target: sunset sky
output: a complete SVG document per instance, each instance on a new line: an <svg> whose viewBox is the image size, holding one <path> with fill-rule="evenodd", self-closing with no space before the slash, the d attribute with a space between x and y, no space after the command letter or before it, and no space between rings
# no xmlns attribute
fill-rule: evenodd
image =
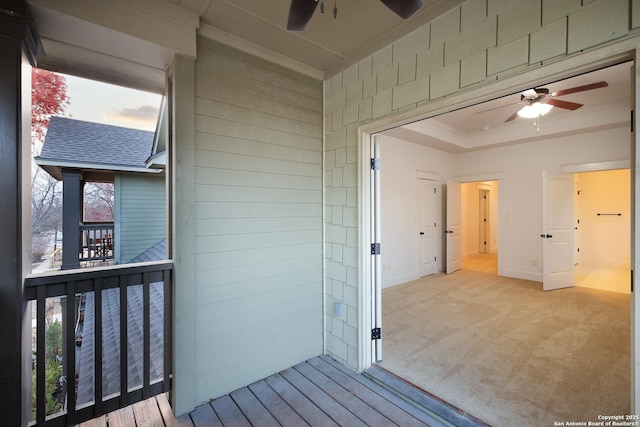
<svg viewBox="0 0 640 427"><path fill-rule="evenodd" d="M70 102L65 115L75 119L147 130L154 131L161 99L160 95L135 90L71 76L65 75L67 82L67 93L70 98Z"/></svg>

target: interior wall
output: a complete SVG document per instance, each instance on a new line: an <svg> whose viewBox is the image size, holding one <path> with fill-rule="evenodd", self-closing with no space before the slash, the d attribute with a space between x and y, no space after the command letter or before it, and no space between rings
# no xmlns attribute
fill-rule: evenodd
<svg viewBox="0 0 640 427"><path fill-rule="evenodd" d="M455 155L386 136L381 135L382 259L382 285L386 287L417 279L416 186L416 170L430 171L437 175L443 190L448 178L463 180L469 176L495 174L498 170L502 176L500 180L470 184L463 199L463 234L468 235L463 241L463 253L477 253L477 187L491 188L491 214L492 250L500 252L501 275L537 281L542 281L542 198L543 170L562 172L562 165L626 159L630 158L628 129L620 128L584 134L557 138ZM444 247L440 240L436 251L440 260L444 259ZM629 186L618 188L614 194L625 194L628 203ZM629 242L620 252L629 255ZM444 190L437 199L442 203ZM438 213L442 224L441 208ZM502 204L498 208L498 198Z"/></svg>
<svg viewBox="0 0 640 427"><path fill-rule="evenodd" d="M436 179L439 203L436 209L436 235L443 236L442 215L442 195L446 181L450 176L454 155L380 134L381 170L381 192L382 238L381 242L382 286L388 287L419 278L418 267L417 178L418 171L429 174ZM442 271L442 239L436 239L437 269Z"/></svg>
<svg viewBox="0 0 640 427"><path fill-rule="evenodd" d="M587 134L568 136L498 148L467 153L457 156L455 161L456 175L460 176L491 173L497 171L502 171L503 177L500 182L500 206L499 229L502 237L500 241L500 256L501 274L506 276L538 281L542 281L542 243L540 236L542 229L542 171L563 172L563 165L630 159L630 149L628 128L616 128Z"/></svg>
<svg viewBox="0 0 640 427"><path fill-rule="evenodd" d="M630 207L630 169L603 171L576 174L580 183L580 194L577 198L580 224L580 263L588 266L599 267L628 268L630 263L630 242L631 238ZM620 215L597 215L604 214L622 214Z"/></svg>

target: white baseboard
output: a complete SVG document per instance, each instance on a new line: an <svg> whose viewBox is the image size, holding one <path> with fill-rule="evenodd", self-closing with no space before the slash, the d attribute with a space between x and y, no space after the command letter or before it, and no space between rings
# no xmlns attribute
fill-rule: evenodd
<svg viewBox="0 0 640 427"><path fill-rule="evenodd" d="M389 277L385 277L384 272L383 274L381 286L384 288L395 286L404 283L418 279L419 275L415 272L403 275Z"/></svg>
<svg viewBox="0 0 640 427"><path fill-rule="evenodd" d="M498 272L502 276L509 277L519 279L541 282L543 281L543 277L542 273L523 271L517 270L513 270L507 269L509 270L505 270Z"/></svg>

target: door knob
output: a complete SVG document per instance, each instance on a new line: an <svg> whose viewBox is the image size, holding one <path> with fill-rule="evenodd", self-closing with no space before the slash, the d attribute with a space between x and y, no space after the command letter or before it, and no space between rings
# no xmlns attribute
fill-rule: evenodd
<svg viewBox="0 0 640 427"><path fill-rule="evenodd" d="M418 233L421 235L422 235L426 234L423 232Z"/></svg>
<svg viewBox="0 0 640 427"><path fill-rule="evenodd" d="M544 237L548 238L552 238L553 236L549 234L548 234Z"/></svg>

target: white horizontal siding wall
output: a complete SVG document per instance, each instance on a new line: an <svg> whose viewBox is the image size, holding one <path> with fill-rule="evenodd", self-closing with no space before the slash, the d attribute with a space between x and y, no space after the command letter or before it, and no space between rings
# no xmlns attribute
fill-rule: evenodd
<svg viewBox="0 0 640 427"><path fill-rule="evenodd" d="M358 334L357 193L357 159L358 127L365 123L424 105L475 87L482 86L571 56L576 57L593 48L633 35L640 27L640 0L468 0L405 37L333 76L327 76L324 93L325 107L326 239L326 298L328 307L339 301L345 306L341 317L327 311L327 352L354 368L358 368Z"/></svg>
<svg viewBox="0 0 640 427"><path fill-rule="evenodd" d="M195 341L197 383L195 392L198 400L205 400L233 390L323 352L322 230L322 81L315 81L205 39L200 39L195 69Z"/></svg>
<svg viewBox="0 0 640 427"><path fill-rule="evenodd" d="M117 214L116 225L119 231L116 235L116 263L126 263L166 237L166 193L164 176L154 176L135 174L120 174L115 181L115 190L117 198L115 202Z"/></svg>

